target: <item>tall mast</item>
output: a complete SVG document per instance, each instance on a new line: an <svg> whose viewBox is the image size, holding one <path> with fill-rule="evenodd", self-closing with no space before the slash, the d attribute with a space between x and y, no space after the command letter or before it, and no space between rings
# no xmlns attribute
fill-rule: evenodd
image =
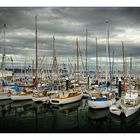
<svg viewBox="0 0 140 140"><path fill-rule="evenodd" d="M55 74L56 77L54 78L58 78L58 65L56 56L55 43L55 37L53 35L53 59L52 72L53 76Z"/></svg>
<svg viewBox="0 0 140 140"><path fill-rule="evenodd" d="M88 32L86 28L86 77L87 75L87 44L88 46L87 38L88 40L87 36Z"/></svg>
<svg viewBox="0 0 140 140"><path fill-rule="evenodd" d="M98 80L99 69L98 68L98 51L97 40L97 36L96 38L96 79Z"/></svg>
<svg viewBox="0 0 140 140"><path fill-rule="evenodd" d="M36 47L36 81L38 81L38 45L37 32L37 16L35 16L35 33Z"/></svg>
<svg viewBox="0 0 140 140"><path fill-rule="evenodd" d="M78 79L77 79L79 82L79 54L78 41L78 37L76 41L77 51L77 69Z"/></svg>
<svg viewBox="0 0 140 140"><path fill-rule="evenodd" d="M6 24L4 24L4 28L3 32L4 36L4 46L3 51L2 60L1 69L4 70L5 70L5 61L6 53L5 55L6 42L6 38L5 40L6 37L5 32L6 28Z"/></svg>
<svg viewBox="0 0 140 140"><path fill-rule="evenodd" d="M109 35L108 26L108 21L106 21L106 84L108 80L108 49L109 43L108 39Z"/></svg>
<svg viewBox="0 0 140 140"><path fill-rule="evenodd" d="M111 64L111 59L110 50L109 37L109 27L108 29L107 34L107 38L108 44L107 42L108 46L108 53L109 67L109 80L112 80L112 71L111 67L112 69Z"/></svg>
<svg viewBox="0 0 140 140"><path fill-rule="evenodd" d="M122 49L123 61L123 75L125 79L125 71L126 73L125 66L125 62L124 49L124 45L122 40Z"/></svg>

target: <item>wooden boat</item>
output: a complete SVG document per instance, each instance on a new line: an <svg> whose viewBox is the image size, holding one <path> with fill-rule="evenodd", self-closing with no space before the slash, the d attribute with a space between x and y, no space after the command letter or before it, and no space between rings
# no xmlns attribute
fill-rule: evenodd
<svg viewBox="0 0 140 140"><path fill-rule="evenodd" d="M121 106L122 110L126 117L127 117L133 114L139 110L140 106L140 97L137 95L139 94L137 90L129 90L125 93L127 94L123 97L122 96L121 102Z"/></svg>
<svg viewBox="0 0 140 140"><path fill-rule="evenodd" d="M54 104L59 105L71 103L81 100L83 95L80 90L76 90L75 88L78 87L79 87L79 50L78 39L76 39L77 51L77 70L76 67L76 63L75 66L75 70L74 75L75 73L74 85L70 85L73 86L70 88L74 88L73 90L68 90L69 89L67 88L71 86L66 85L68 86L66 88L67 90L64 91L59 91L59 93L55 94L53 95L55 96L51 96L50 101L51 104ZM55 54L54 55L56 58ZM53 52L55 52L54 50ZM56 71L55 73L57 73Z"/></svg>
<svg viewBox="0 0 140 140"><path fill-rule="evenodd" d="M51 104L58 104L56 105L66 104L78 101L82 99L82 93L79 91L73 90L69 90L71 91L62 91L57 94L54 94L54 96L51 96L50 101Z"/></svg>
<svg viewBox="0 0 140 140"><path fill-rule="evenodd" d="M89 107L93 108L94 109L108 108L109 107L114 103L116 102L115 95L109 92L105 92L101 93L97 91L93 91L89 93L90 95L88 98L88 103Z"/></svg>
<svg viewBox="0 0 140 140"><path fill-rule="evenodd" d="M116 116L120 116L122 112L120 104L121 103L121 99L118 100L118 101L109 107L109 111L113 114L118 115Z"/></svg>

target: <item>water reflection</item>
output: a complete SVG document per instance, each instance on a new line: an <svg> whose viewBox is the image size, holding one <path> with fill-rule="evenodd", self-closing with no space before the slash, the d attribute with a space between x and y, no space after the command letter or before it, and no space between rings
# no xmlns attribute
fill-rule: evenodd
<svg viewBox="0 0 140 140"><path fill-rule="evenodd" d="M108 116L109 118L109 112L108 108L106 109L100 109L96 110L89 108L88 111L88 115L89 123L91 126L91 132L108 132L108 127L109 121Z"/></svg>
<svg viewBox="0 0 140 140"><path fill-rule="evenodd" d="M110 113L110 117L112 124L111 122L112 127L111 132L132 132L137 133L135 132L140 132L140 131L135 128L139 127L138 128L140 127L139 115L140 117L140 111L137 111L137 112L130 116L126 118L124 115L124 114L120 116L121 117L111 114Z"/></svg>
<svg viewBox="0 0 140 140"><path fill-rule="evenodd" d="M69 132L97 132L95 133L102 132L140 132L140 122L139 118L140 114L140 111L139 111L133 115L127 118L126 119L123 115L120 117L110 114L108 109L106 109L94 110L88 107L86 99L70 104L57 106L39 103L35 103L31 101L26 101L14 102L10 100L2 101L0 101L0 132L26 132L26 133L30 132L34 133L35 132L45 132L43 133L50 132L64 132L62 133Z"/></svg>
<svg viewBox="0 0 140 140"><path fill-rule="evenodd" d="M62 105L50 105L50 106L54 111L55 109L58 110L60 112L67 114L74 111L78 109L78 106L79 108L82 103L82 101L78 101L73 103Z"/></svg>

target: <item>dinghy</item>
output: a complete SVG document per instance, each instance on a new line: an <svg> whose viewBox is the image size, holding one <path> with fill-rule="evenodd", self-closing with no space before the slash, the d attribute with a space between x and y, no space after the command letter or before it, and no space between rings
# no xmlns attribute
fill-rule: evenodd
<svg viewBox="0 0 140 140"><path fill-rule="evenodd" d="M109 107L109 109L111 113L116 115L119 116L120 116L122 112L120 104L121 103L121 99L118 100L118 101Z"/></svg>

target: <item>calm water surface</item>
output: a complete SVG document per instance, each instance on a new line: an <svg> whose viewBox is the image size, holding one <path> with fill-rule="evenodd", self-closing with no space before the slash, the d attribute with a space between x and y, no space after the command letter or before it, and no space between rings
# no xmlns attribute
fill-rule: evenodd
<svg viewBox="0 0 140 140"><path fill-rule="evenodd" d="M86 99L82 99L82 100L74 103L65 105L59 106L48 105L40 103L34 103L31 101L22 101L12 102L11 100L1 101L0 102L0 132L3 133L19 133L17 132L24 133L59 133L57 132L64 133L81 133L79 132L86 133L124 133L128 132L135 133L139 133L140 131L140 111L139 111L133 115L127 118L126 119L123 115L120 117L110 114L109 110L107 109L94 110L88 107Z"/></svg>

